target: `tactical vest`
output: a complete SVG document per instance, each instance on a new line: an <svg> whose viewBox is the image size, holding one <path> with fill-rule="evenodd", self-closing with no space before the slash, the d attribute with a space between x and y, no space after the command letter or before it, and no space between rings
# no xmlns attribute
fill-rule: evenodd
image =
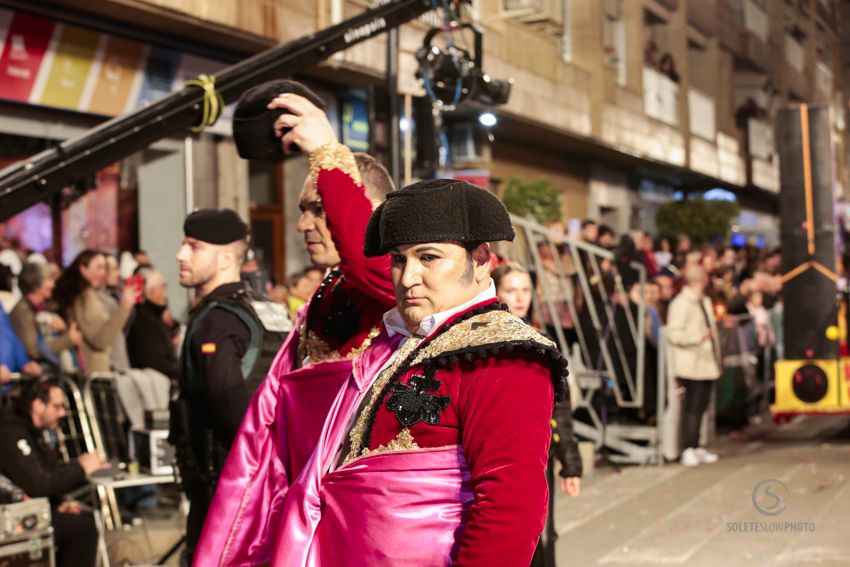
<svg viewBox="0 0 850 567"><path fill-rule="evenodd" d="M202 304L189 323L184 341L183 372L183 385L193 392L198 392L201 386L195 365L193 353L188 351L193 335L201 321L214 309L223 309L232 313L249 329L251 338L248 349L241 361L241 370L250 397L255 392L266 375L285 338L292 328L292 323L284 307L261 297L248 290L240 290L230 295L213 299Z"/></svg>

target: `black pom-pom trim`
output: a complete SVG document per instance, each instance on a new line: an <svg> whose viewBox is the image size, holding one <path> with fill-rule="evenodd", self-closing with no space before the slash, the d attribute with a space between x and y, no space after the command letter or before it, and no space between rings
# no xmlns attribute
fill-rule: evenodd
<svg viewBox="0 0 850 567"><path fill-rule="evenodd" d="M422 348L432 340L454 326L473 317L493 311L507 311L507 306L495 302L480 306L461 315L451 322L443 326L438 333L421 343L399 366L387 382L379 394L378 401L374 406L370 408L363 440L363 447L370 448L372 430L378 410L383 404L384 400L405 371L409 369L409 365ZM451 364L457 364L459 352L447 357Z"/></svg>
<svg viewBox="0 0 850 567"><path fill-rule="evenodd" d="M462 359L470 362L476 358L485 358L496 356L501 352L512 353L522 349L549 359L550 363L550 370L555 390L555 401L561 401L567 397L566 379L568 375L568 362L557 348L544 346L534 341L512 341L507 343L482 345L463 348L440 357L440 361L446 363L439 366L446 368L456 365Z"/></svg>
<svg viewBox="0 0 850 567"><path fill-rule="evenodd" d="M556 403L568 398L568 392L566 378L568 374L568 362L556 347L548 347L531 340L519 340L498 344L473 346L442 354L436 358L426 363L426 372L434 372L436 368L445 368L456 365L463 359L471 362L477 357L484 358L497 355L501 352L511 353L518 349L533 352L549 358ZM363 447L370 447L372 430L378 410L383 404L384 400L403 373L407 371L413 359L426 344L458 323L491 311L508 311L507 305L498 303L491 303L469 311L442 328L440 332L419 345L398 368L381 391L377 403L370 410L363 441Z"/></svg>

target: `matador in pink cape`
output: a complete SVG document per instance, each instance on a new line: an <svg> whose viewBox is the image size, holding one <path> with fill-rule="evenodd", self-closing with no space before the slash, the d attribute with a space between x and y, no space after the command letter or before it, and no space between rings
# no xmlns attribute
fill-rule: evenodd
<svg viewBox="0 0 850 567"><path fill-rule="evenodd" d="M350 375L354 356L366 349L378 333L382 314L394 305L388 256L365 257L362 246L365 230L374 206L394 187L386 169L368 155L356 154L337 142L335 134L323 111L304 97L292 94L291 81L273 81L246 93L240 102L240 108L258 107L259 125L282 136L276 143L288 150L295 145L310 157L310 174L299 197L302 215L298 225L313 263L330 271L307 305L299 310L297 321L249 406L220 477L194 557L194 566L267 564L271 559L281 507L290 485L312 453L327 414L341 386ZM257 124L248 124L241 135L258 130ZM269 119L268 112L274 111L281 116ZM300 84L297 93L307 88Z"/></svg>
<svg viewBox="0 0 850 567"><path fill-rule="evenodd" d="M462 181L437 180L419 183L392 193L373 215L366 232L365 253L370 258L390 253L396 307L384 315L380 334L354 362L352 372L333 403L314 451L283 501L271 564L276 567L467 566L528 567L545 520L548 496L546 469L553 401L566 395L565 378L568 366L554 344L498 304L490 274L490 241L513 240L514 232L503 204L488 191Z"/></svg>

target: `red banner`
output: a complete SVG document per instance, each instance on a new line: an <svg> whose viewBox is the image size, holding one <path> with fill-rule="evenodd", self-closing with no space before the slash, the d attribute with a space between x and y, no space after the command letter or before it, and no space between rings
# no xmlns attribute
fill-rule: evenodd
<svg viewBox="0 0 850 567"><path fill-rule="evenodd" d="M55 27L54 22L41 18L22 13L16 13L12 19L0 57L0 82L3 86L3 98L27 102L31 93L41 65L49 46Z"/></svg>

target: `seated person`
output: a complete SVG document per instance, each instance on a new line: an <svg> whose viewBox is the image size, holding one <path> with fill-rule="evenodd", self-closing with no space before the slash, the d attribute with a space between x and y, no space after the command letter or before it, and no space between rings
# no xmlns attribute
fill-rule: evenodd
<svg viewBox="0 0 850 567"><path fill-rule="evenodd" d="M11 321L4 309L0 305L0 376L4 376L8 379L8 373L21 373L31 377L37 377L42 374L42 370L39 364L29 359L23 345L17 336L12 326Z"/></svg>
<svg viewBox="0 0 850 567"><path fill-rule="evenodd" d="M81 346L83 336L73 321L67 329L61 317L55 315L49 318L51 334L46 335L36 318L42 313L48 314L44 311L46 303L51 299L56 280L47 273L47 267L36 263L28 263L23 266L18 279L18 285L23 296L10 313L11 323L29 358L40 363L49 369L55 371L60 369L59 355L68 348Z"/></svg>
<svg viewBox="0 0 850 567"><path fill-rule="evenodd" d="M91 567L95 565L98 534L92 513L82 511L75 503L63 501L62 495L84 483L88 475L107 467L98 455L90 453L81 454L76 463L60 464L56 451L45 442L44 430L55 430L66 413L64 394L58 382L52 379L41 379L26 383L14 407L6 411L0 419L0 472L32 498L45 497L50 499L58 565Z"/></svg>

